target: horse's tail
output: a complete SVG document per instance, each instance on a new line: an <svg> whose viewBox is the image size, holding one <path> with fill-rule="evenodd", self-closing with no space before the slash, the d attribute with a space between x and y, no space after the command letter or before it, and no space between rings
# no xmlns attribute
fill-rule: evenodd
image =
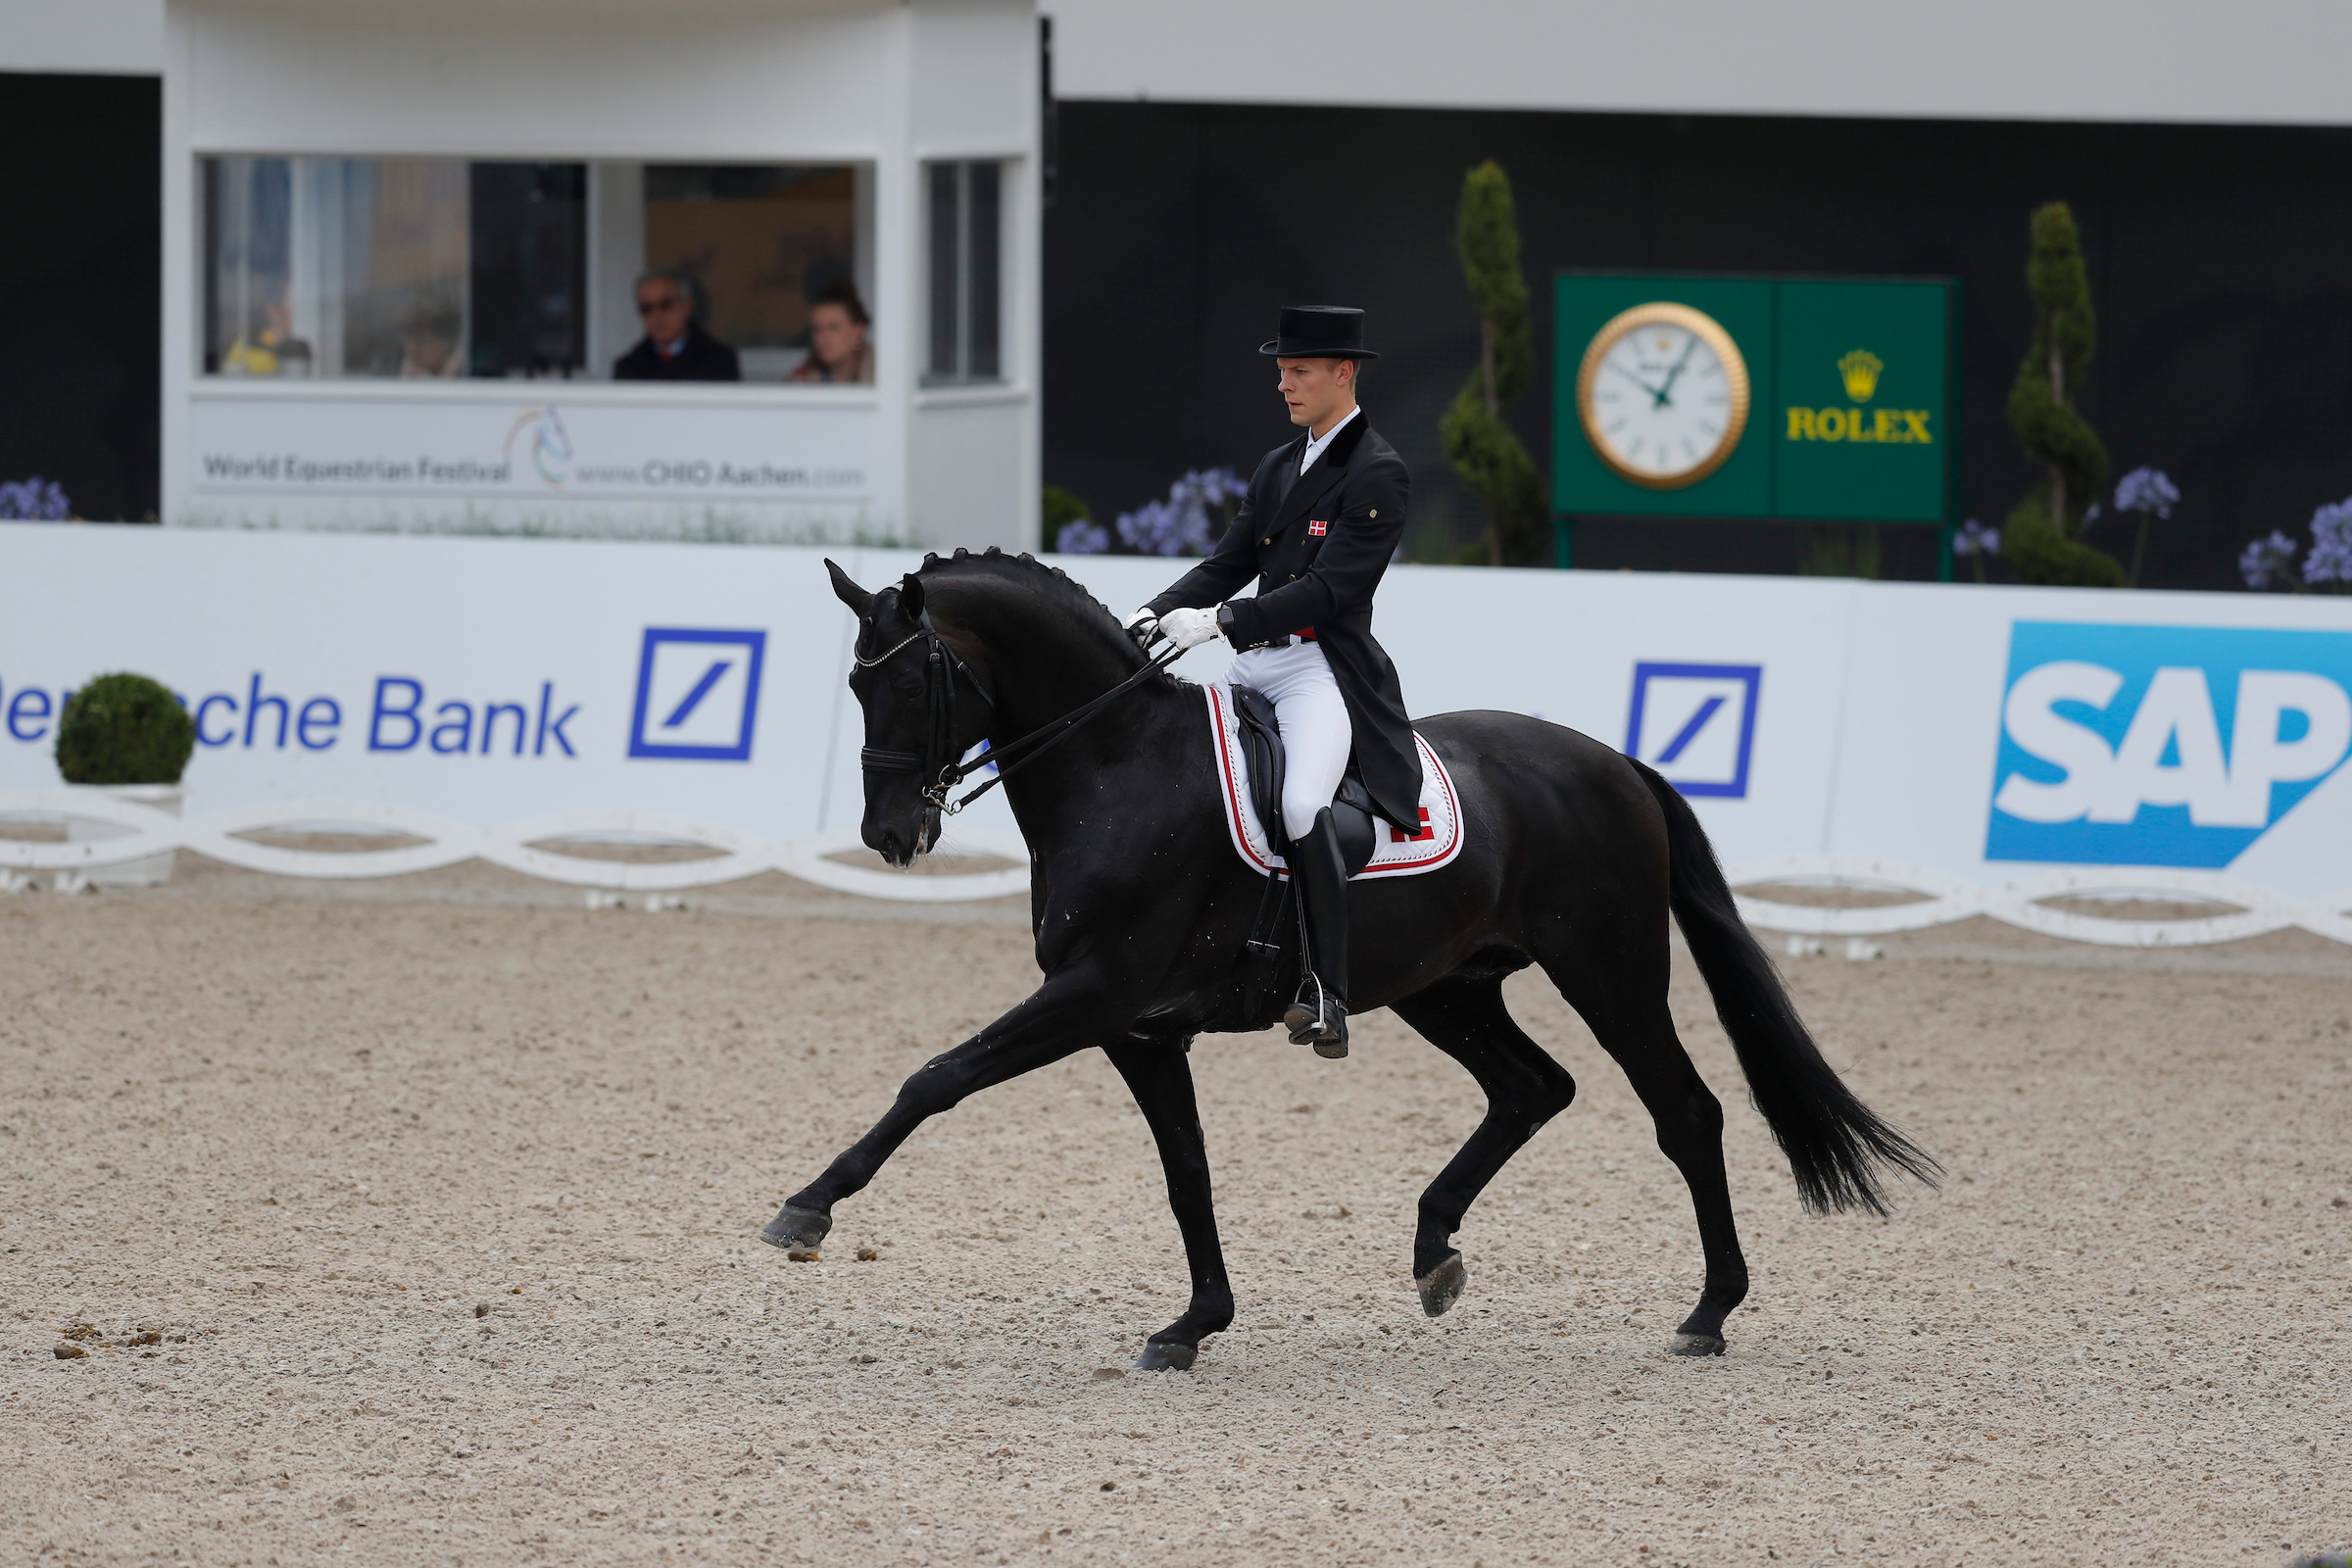
<svg viewBox="0 0 2352 1568"><path fill-rule="evenodd" d="M1941 1169L1932 1156L1862 1104L1825 1059L1795 1009L1770 958L1744 924L1703 827L1680 792L1638 760L1633 764L1664 812L1668 833L1671 906L1749 1083L1752 1099L1790 1163L1801 1199L1812 1211L1860 1208L1886 1213L1878 1166L1893 1166L1933 1187Z"/></svg>

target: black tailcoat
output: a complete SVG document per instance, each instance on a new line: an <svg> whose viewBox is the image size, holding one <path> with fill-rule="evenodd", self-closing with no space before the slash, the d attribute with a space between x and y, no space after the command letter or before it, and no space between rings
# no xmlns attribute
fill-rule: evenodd
<svg viewBox="0 0 2352 1568"><path fill-rule="evenodd" d="M1400 458L1358 412L1302 475L1298 466L1307 438L1304 433L1268 454L1256 468L1234 524L1210 556L1149 605L1154 614L1232 602L1235 616L1228 635L1237 649L1251 648L1311 627L1347 704L1360 774L1382 817L1418 833L1421 765L1395 666L1371 633L1374 593L1397 548L1405 521L1410 478ZM1232 598L1254 576L1256 598Z"/></svg>

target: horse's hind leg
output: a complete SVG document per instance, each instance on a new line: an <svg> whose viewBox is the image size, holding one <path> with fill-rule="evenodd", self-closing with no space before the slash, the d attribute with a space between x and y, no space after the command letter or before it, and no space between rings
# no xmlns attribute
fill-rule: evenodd
<svg viewBox="0 0 2352 1568"><path fill-rule="evenodd" d="M1501 999L1500 977L1444 979L1391 1007L1432 1044L1467 1068L1488 1097L1488 1111L1478 1128L1421 1196L1412 1268L1425 1310L1431 1317L1444 1313L1458 1298L1467 1281L1460 1254L1450 1244L1470 1205L1493 1177L1544 1124L1570 1104L1575 1093L1574 1079L1511 1019Z"/></svg>
<svg viewBox="0 0 2352 1568"><path fill-rule="evenodd" d="M1658 1148L1679 1168L1691 1194L1705 1261L1705 1281L1700 1299L1667 1348L1680 1355L1722 1354L1722 1323L1748 1292L1748 1274L1737 1233L1722 1152L1723 1113L1719 1102L1698 1075L1675 1030L1667 999L1668 957L1661 930L1654 957L1602 956L1602 945L1567 955L1538 955L1551 979L1624 1071L1653 1121Z"/></svg>

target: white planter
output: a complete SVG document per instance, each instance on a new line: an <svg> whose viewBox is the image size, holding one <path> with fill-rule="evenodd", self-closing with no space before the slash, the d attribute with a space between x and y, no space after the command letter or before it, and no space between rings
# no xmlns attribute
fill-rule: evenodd
<svg viewBox="0 0 2352 1568"><path fill-rule="evenodd" d="M122 863L92 868L83 873L89 882L102 886L159 886L169 882L175 862L175 848ZM74 790L85 791L179 816L186 792L185 785L141 785L137 786L70 786ZM112 822L70 816L67 823L68 842L96 842L131 836L134 830Z"/></svg>

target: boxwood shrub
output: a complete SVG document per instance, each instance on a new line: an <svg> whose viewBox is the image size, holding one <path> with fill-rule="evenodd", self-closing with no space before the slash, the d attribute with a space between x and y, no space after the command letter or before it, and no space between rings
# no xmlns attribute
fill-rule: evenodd
<svg viewBox="0 0 2352 1568"><path fill-rule="evenodd" d="M94 785L151 785L178 783L195 745L195 722L173 695L159 682L133 672L98 676L74 691L60 719L54 752L61 774L68 783Z"/></svg>

